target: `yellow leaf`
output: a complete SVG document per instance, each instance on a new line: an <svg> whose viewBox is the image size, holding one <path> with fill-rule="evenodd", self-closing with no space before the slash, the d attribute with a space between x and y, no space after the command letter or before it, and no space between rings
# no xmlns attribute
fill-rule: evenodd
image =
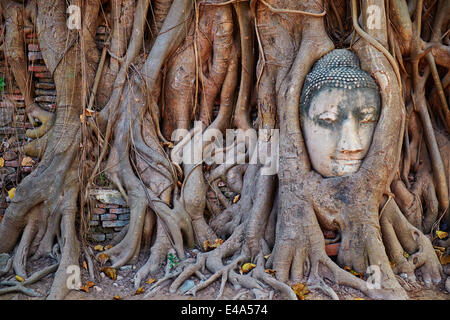
<svg viewBox="0 0 450 320"><path fill-rule="evenodd" d="M155 282L156 280L157 279L151 278L146 281L144 282L147 284L151 284Z"/></svg>
<svg viewBox="0 0 450 320"><path fill-rule="evenodd" d="M27 167L28 166L33 166L35 164L34 160L30 157L25 157L22 159L21 166Z"/></svg>
<svg viewBox="0 0 450 320"><path fill-rule="evenodd" d="M355 296L354 300L366 300L364 298L356 297Z"/></svg>
<svg viewBox="0 0 450 320"><path fill-rule="evenodd" d="M139 287L135 293L133 294L135 295L139 295L145 292L145 289L143 287Z"/></svg>
<svg viewBox="0 0 450 320"><path fill-rule="evenodd" d="M106 250L110 249L114 246L110 244L106 246L105 245L104 250Z"/></svg>
<svg viewBox="0 0 450 320"><path fill-rule="evenodd" d="M5 159L4 161L3 157L0 157L0 168L4 166L4 165Z"/></svg>
<svg viewBox="0 0 450 320"><path fill-rule="evenodd" d="M241 274L245 274L247 273L256 267L256 265L252 263L244 263L246 264L242 265L241 270Z"/></svg>
<svg viewBox="0 0 450 320"><path fill-rule="evenodd" d="M94 250L99 251L103 251L104 249L105 248L101 245L96 245L94 248Z"/></svg>
<svg viewBox="0 0 450 320"><path fill-rule="evenodd" d="M276 271L272 269L267 269L266 268L265 273L268 273L270 275L275 275Z"/></svg>
<svg viewBox="0 0 450 320"><path fill-rule="evenodd" d="M433 246L433 248L439 251L444 252L446 251L446 248L444 247L437 246Z"/></svg>
<svg viewBox="0 0 450 320"><path fill-rule="evenodd" d="M84 269L87 270L88 270L87 264L86 261L82 261L84 262L82 264Z"/></svg>
<svg viewBox="0 0 450 320"><path fill-rule="evenodd" d="M409 257L409 254L406 252L404 252L403 255L406 259L407 258Z"/></svg>
<svg viewBox="0 0 450 320"><path fill-rule="evenodd" d="M122 299L120 295L116 295L112 298L115 300L121 300Z"/></svg>
<svg viewBox="0 0 450 320"><path fill-rule="evenodd" d="M436 232L436 236L437 235L439 239L443 239L447 237L448 235L448 233L443 231L437 230Z"/></svg>
<svg viewBox="0 0 450 320"><path fill-rule="evenodd" d="M305 284L301 283L297 283L292 286L291 287L299 299L300 300L305 300L305 296L310 293L309 292L308 288Z"/></svg>
<svg viewBox="0 0 450 320"><path fill-rule="evenodd" d="M85 292L88 293L89 293L91 287L95 286L95 283L91 281L87 281L86 284L80 287L80 290Z"/></svg>
<svg viewBox="0 0 450 320"><path fill-rule="evenodd" d="M116 269L115 269L111 267L105 267L101 268L101 271L105 273L107 276L113 280L116 280L117 278L117 273Z"/></svg>
<svg viewBox="0 0 450 320"><path fill-rule="evenodd" d="M22 282L24 282L24 278L20 277L22 276L16 275L15 277L17 281Z"/></svg>
<svg viewBox="0 0 450 320"><path fill-rule="evenodd" d="M103 253L99 255L98 258L98 259L102 265L107 262L110 258L107 254Z"/></svg>
<svg viewBox="0 0 450 320"><path fill-rule="evenodd" d="M265 255L264 258L265 260L266 258L266 260L270 258L271 254L267 254L269 255Z"/></svg>
<svg viewBox="0 0 450 320"><path fill-rule="evenodd" d="M208 240L205 240L203 243L203 247L204 251L206 251L210 248L211 244L212 243Z"/></svg>
<svg viewBox="0 0 450 320"><path fill-rule="evenodd" d="M214 240L214 243L212 243L208 240L205 240L203 244L204 251L209 251L214 249L218 247L222 244L223 244L224 240L223 240L219 238Z"/></svg>
<svg viewBox="0 0 450 320"><path fill-rule="evenodd" d="M12 200L14 198L16 190L16 188L13 188L9 190L8 193L8 197Z"/></svg>
<svg viewBox="0 0 450 320"><path fill-rule="evenodd" d="M440 261L442 265L445 265L450 263L450 255L443 255L440 257Z"/></svg>
<svg viewBox="0 0 450 320"><path fill-rule="evenodd" d="M85 121L85 116L82 114L80 114L80 119L81 123L84 123Z"/></svg>
<svg viewBox="0 0 450 320"><path fill-rule="evenodd" d="M233 203L235 203L239 201L240 197L239 193L238 195L235 196L233 200Z"/></svg>
<svg viewBox="0 0 450 320"><path fill-rule="evenodd" d="M87 108L85 108L85 115L89 117L95 115L95 111Z"/></svg>

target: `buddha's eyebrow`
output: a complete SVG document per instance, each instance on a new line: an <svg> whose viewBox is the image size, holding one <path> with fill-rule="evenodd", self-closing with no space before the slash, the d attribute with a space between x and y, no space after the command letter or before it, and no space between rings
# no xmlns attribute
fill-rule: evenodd
<svg viewBox="0 0 450 320"><path fill-rule="evenodd" d="M369 107L364 107L359 111L362 113L374 113L376 112L376 108L373 106L367 106Z"/></svg>

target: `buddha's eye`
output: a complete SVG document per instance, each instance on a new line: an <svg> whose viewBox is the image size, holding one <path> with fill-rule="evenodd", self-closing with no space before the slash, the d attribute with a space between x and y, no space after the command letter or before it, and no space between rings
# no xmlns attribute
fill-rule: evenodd
<svg viewBox="0 0 450 320"><path fill-rule="evenodd" d="M322 122L328 124L330 124L334 122L338 119L338 114L334 113L336 112L327 111L325 112L324 112L319 115L318 115L317 119Z"/></svg>
<svg viewBox="0 0 450 320"><path fill-rule="evenodd" d="M368 107L361 110L360 117L360 123L366 124L367 123L373 123L377 121L377 116L376 109L373 107Z"/></svg>

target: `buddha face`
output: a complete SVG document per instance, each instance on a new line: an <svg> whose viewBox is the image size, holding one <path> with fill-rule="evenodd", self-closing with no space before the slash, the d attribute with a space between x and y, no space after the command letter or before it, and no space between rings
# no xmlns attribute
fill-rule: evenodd
<svg viewBox="0 0 450 320"><path fill-rule="evenodd" d="M358 171L369 149L380 112L380 100L378 90L371 88L358 88L352 89L323 87L311 98L309 106L305 106L302 112L301 122L306 145L313 169L325 177L341 176L351 174Z"/></svg>

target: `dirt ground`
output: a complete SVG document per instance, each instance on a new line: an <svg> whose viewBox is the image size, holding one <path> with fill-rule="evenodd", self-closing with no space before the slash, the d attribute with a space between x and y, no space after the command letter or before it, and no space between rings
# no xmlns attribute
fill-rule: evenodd
<svg viewBox="0 0 450 320"><path fill-rule="evenodd" d="M136 290L134 287L133 278L139 268L146 262L145 260L148 254L143 253L135 266L127 266L123 269L117 270L117 279L113 280L104 275L98 274L98 279L94 282L95 286L90 288L89 293L82 291L72 290L66 297L67 300L113 300L118 296L122 300L215 300L220 287L220 279L208 287L198 292L195 297L191 295L184 295L179 292L175 293L170 293L168 289L171 281L167 281L163 287L151 296L145 297L146 293L151 288L151 284L141 283L145 291L141 294L136 295ZM446 292L443 281L439 285L429 288L419 284L412 290L407 291L411 300L450 300L450 293ZM49 290L53 280L53 273L28 287L43 295L40 297L30 297L20 293L13 293L0 296L0 300L40 300L44 299ZM238 300L255 300L255 295L250 291L243 288L234 288L231 284L227 283L223 295L222 300L232 300L239 296ZM372 300L360 292L356 290L335 285L327 282L330 287L335 291L341 300L354 300L360 298L367 300ZM306 300L330 300L329 296L321 291L313 289L305 297ZM54 263L51 259L43 259L33 264L29 270L30 274ZM88 272L81 268L81 277L83 285L90 280ZM273 292L272 300L281 300L285 298L279 293ZM196 285L200 280L193 276L191 279ZM164 275L162 269L160 274L154 277L156 280Z"/></svg>

